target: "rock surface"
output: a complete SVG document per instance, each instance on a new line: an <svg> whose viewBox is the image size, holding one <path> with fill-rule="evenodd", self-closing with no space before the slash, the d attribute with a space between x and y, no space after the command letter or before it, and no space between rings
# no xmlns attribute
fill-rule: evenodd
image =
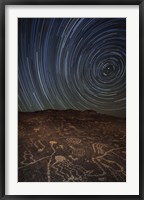
<svg viewBox="0 0 144 200"><path fill-rule="evenodd" d="M81 111L67 110L63 111L55 110L46 110L48 111L43 111L31 113L19 113L18 119L18 181L21 182L126 182L126 120L104 115L98 114L94 111Z"/></svg>

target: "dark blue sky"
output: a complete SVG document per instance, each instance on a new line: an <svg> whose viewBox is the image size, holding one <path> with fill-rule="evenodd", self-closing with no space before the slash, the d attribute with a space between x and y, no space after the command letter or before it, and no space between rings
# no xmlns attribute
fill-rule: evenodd
<svg viewBox="0 0 144 200"><path fill-rule="evenodd" d="M19 91L18 95L19 99L19 111L28 112L50 109L58 109L62 110L67 109L71 109L82 110L91 109L101 113L122 117L126 117L126 19L118 18L75 18L31 19L24 18L18 20L18 29L19 33L18 42L18 63Z"/></svg>

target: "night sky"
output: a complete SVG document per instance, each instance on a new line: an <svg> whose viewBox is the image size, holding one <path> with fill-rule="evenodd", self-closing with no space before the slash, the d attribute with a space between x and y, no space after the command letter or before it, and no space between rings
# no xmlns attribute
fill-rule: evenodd
<svg viewBox="0 0 144 200"><path fill-rule="evenodd" d="M63 110L67 109L82 110L94 110L100 113L122 117L126 117L126 19L120 18L38 18L40 19L33 18L29 19L25 18L19 18L18 21L18 104L20 112L31 112L40 110L55 109Z"/></svg>

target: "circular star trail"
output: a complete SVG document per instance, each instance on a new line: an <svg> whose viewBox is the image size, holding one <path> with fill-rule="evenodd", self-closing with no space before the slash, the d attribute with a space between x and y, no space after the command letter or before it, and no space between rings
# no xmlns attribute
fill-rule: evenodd
<svg viewBox="0 0 144 200"><path fill-rule="evenodd" d="M65 109L84 110L94 110L100 113L122 117L125 117L126 109L126 20L122 18L48 18L30 19L24 18L18 20L18 72L19 90L18 94L19 102L19 111L25 111L29 112L41 110L54 109L67 110Z"/></svg>

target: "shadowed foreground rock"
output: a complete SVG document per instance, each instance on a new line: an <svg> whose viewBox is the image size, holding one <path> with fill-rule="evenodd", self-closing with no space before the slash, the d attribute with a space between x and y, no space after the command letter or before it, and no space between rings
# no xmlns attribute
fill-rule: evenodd
<svg viewBox="0 0 144 200"><path fill-rule="evenodd" d="M100 115L93 111L79 111L67 110L65 111L50 110L31 113L19 113L19 120L18 124L19 128L18 139L18 181L21 182L121 182L126 181L126 123L125 119L120 119L104 115Z"/></svg>

